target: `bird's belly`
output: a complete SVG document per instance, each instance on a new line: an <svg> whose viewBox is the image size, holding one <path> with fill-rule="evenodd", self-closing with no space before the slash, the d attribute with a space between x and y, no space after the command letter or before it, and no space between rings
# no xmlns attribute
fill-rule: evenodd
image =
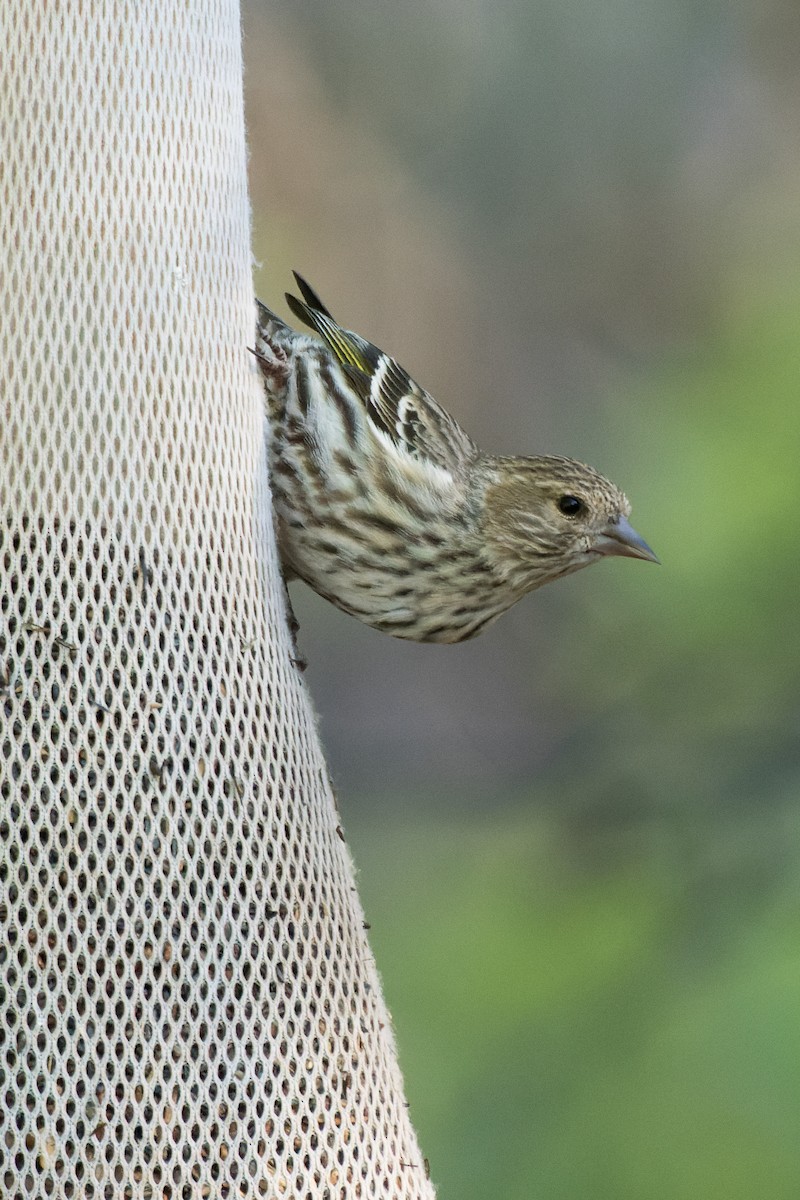
<svg viewBox="0 0 800 1200"><path fill-rule="evenodd" d="M280 550L285 574L300 577L317 593L361 621L395 637L421 641L456 642L471 637L512 603L515 596L504 597L504 584L482 557L480 544L471 533L463 512L431 496L406 498L401 492L379 504L380 489L350 478L314 491L314 484L284 444L282 456L274 462L273 487Z"/></svg>
<svg viewBox="0 0 800 1200"><path fill-rule="evenodd" d="M502 613L516 597L506 596L500 582L458 550L433 552L409 538L392 542L384 537L376 546L354 538L351 532L337 539L331 529L297 530L282 532L281 543L284 568L302 579L321 596L372 627L396 637L412 640L451 643L469 639Z"/></svg>

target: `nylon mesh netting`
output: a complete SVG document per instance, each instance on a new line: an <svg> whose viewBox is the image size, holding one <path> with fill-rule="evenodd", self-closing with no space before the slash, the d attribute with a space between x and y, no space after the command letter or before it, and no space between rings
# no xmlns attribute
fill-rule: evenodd
<svg viewBox="0 0 800 1200"><path fill-rule="evenodd" d="M0 4L0 354L0 924L0 1194L4 1197L426 1197L432 1195L405 1108L392 1039L302 678L294 664L271 529L261 383L247 349L253 330L239 19L236 3L26 1Z"/></svg>

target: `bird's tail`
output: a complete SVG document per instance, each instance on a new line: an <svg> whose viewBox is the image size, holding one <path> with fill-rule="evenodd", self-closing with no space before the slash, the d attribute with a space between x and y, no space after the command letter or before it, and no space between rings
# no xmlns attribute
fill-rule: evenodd
<svg viewBox="0 0 800 1200"><path fill-rule="evenodd" d="M363 374L369 375L381 353L362 337L340 327L313 288L298 273L293 271L303 301L289 293L285 294L286 301L295 316L321 336L345 368L354 368Z"/></svg>
<svg viewBox="0 0 800 1200"><path fill-rule="evenodd" d="M311 328L328 342L338 355L337 337L342 331L330 312L313 289L297 272L293 272L297 284L303 298L302 300L287 292L284 297L293 314L304 324ZM345 362L346 357L339 356Z"/></svg>
<svg viewBox="0 0 800 1200"><path fill-rule="evenodd" d="M295 316L310 327L316 329L315 315L319 315L333 322L334 318L315 291L297 272L293 271L294 277L303 298L304 304L290 293L285 294L287 302Z"/></svg>

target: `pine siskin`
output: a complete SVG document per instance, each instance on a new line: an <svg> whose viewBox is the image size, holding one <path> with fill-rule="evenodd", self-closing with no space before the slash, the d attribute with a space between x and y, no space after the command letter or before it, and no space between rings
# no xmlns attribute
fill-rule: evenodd
<svg viewBox="0 0 800 1200"><path fill-rule="evenodd" d="M340 327L308 284L295 274L303 301L286 294L291 311L325 340L294 331L259 301L256 355L264 378L273 431L270 465L280 553L286 578L301 577L320 595L373 627L397 637L419 641L454 643L474 637L528 592L608 555L659 560L628 522L630 503L618 488L587 465L562 457L506 457L484 454L453 418L390 357L361 337Z"/></svg>

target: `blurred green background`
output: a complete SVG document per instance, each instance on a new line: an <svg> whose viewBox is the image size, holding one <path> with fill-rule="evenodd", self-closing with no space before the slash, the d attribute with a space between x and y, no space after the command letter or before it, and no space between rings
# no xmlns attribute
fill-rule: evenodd
<svg viewBox="0 0 800 1200"><path fill-rule="evenodd" d="M280 311L292 266L306 274L341 321L390 350L489 450L563 453L590 461L629 492L635 526L659 552L663 567L613 560L530 596L474 644L418 647L378 636L301 589L293 591L303 651L396 1030L411 1109L441 1200L592 1197L596 1200L796 1200L800 1193L800 711L797 524L800 370L800 9L793 0L461 0L370 4L353 0L252 0L244 12L258 294Z"/></svg>

